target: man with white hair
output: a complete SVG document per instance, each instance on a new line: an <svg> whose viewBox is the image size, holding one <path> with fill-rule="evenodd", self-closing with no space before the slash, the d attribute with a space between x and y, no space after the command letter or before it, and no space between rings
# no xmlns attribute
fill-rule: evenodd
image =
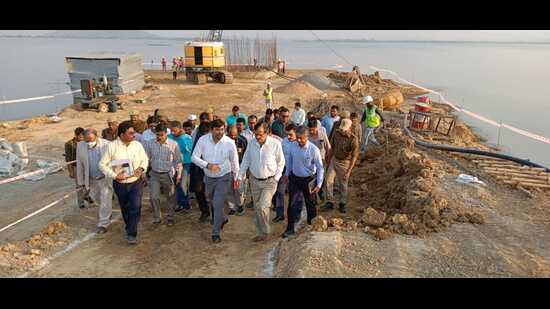
<svg viewBox="0 0 550 309"><path fill-rule="evenodd" d="M379 142L376 139L373 133L380 126L380 122L382 122L382 128L384 124L384 119L382 115L378 109L373 103L373 98L370 96L365 96L363 99L363 104L366 104L361 121L364 125L363 139L361 147L361 152L365 154L368 144L370 138L374 143L379 146Z"/></svg>
<svg viewBox="0 0 550 309"><path fill-rule="evenodd" d="M327 160L328 168L326 176L326 191L327 203L321 208L324 210L334 209L334 195L333 190L335 177L338 177L340 186L340 197L339 212L345 213L345 206L347 202L348 188L348 182L352 171L359 156L359 142L353 131L351 119L343 119L339 128L335 128L334 134L330 140L332 146L327 155Z"/></svg>
<svg viewBox="0 0 550 309"><path fill-rule="evenodd" d="M84 140L78 143L77 148L76 160L77 168L76 172L78 188L84 188L89 192L89 196L99 205L99 221L97 227L97 234L105 233L110 222L112 211L112 206L113 188L112 179L106 177L99 167L99 162L102 156L106 151L109 141L98 137L96 129L86 129L84 132Z"/></svg>

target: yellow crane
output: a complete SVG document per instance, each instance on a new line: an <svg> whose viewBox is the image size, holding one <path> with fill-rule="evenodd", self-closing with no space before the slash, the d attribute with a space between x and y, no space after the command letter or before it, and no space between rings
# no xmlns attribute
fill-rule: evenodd
<svg viewBox="0 0 550 309"><path fill-rule="evenodd" d="M225 60L224 45L221 39L222 37L222 30L210 30L207 39L204 41L199 41L187 42L184 47L185 61L185 70L187 80L192 81L197 84L204 84L208 81L208 77L212 78L215 81L230 85L233 81L233 75L229 72L225 70Z"/></svg>

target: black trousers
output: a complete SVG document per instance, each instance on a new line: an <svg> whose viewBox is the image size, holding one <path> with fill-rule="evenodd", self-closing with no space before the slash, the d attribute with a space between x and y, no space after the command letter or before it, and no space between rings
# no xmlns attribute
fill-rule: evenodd
<svg viewBox="0 0 550 309"><path fill-rule="evenodd" d="M142 178L132 183L120 183L116 181L113 181L113 187L114 191L117 196L121 210L122 215L126 226L126 231L127 235L136 237L137 235L138 224L140 220L141 214L142 198L143 194L144 180Z"/></svg>
<svg viewBox="0 0 550 309"><path fill-rule="evenodd" d="M289 177L289 182L288 187L290 195L290 203L287 212L287 220L288 224L286 230L290 232L294 232L296 218L299 218L299 212L302 210L302 194L305 201L307 216L307 220L308 224L311 224L311 220L317 216L316 203L315 195L310 192L309 184L316 181L316 174L308 177L299 177L292 174Z"/></svg>

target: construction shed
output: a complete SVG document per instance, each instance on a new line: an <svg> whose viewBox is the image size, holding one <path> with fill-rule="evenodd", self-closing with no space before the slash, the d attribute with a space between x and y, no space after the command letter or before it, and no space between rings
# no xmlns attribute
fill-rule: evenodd
<svg viewBox="0 0 550 309"><path fill-rule="evenodd" d="M101 52L69 57L65 57L67 65L71 91L81 90L81 80L91 80L99 83L105 76L108 83L112 85L113 94L117 95L126 94L132 91L137 91L142 89L145 84L143 68L143 59L142 55L135 53L113 53ZM78 99L82 98L83 94L79 91L73 94L74 98Z"/></svg>

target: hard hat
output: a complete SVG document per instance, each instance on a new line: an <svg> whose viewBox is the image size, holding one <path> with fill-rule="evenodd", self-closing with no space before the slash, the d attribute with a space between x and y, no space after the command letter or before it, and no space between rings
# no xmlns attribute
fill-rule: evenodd
<svg viewBox="0 0 550 309"><path fill-rule="evenodd" d="M363 104L366 104L370 102L373 102L373 98L372 97L367 95L367 97L366 95L363 99Z"/></svg>
<svg viewBox="0 0 550 309"><path fill-rule="evenodd" d="M191 121L193 121L197 119L197 116L193 114L190 114L187 119Z"/></svg>

